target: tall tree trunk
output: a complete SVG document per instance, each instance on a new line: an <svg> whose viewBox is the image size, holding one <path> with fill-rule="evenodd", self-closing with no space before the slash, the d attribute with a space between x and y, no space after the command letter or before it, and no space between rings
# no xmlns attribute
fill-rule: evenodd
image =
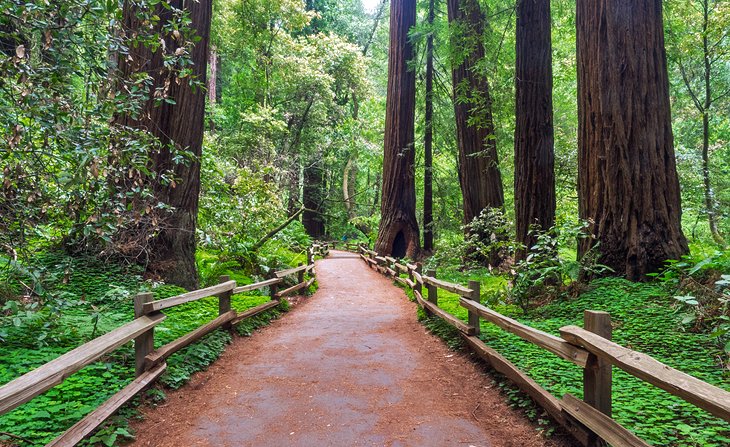
<svg viewBox="0 0 730 447"><path fill-rule="evenodd" d="M479 69L479 64L484 58L484 49L482 41L484 19L477 0L448 0L448 13L450 26L452 30L452 73L454 104L459 152L459 175L464 205L464 223L468 224L486 208L502 208L504 204L503 188L499 169L491 101L486 73Z"/></svg>
<svg viewBox="0 0 730 447"><path fill-rule="evenodd" d="M357 163L357 155L356 148L359 141L359 125L357 131L353 138L353 150L349 155L343 173L343 195L349 221L357 218L357 212L354 197L356 188L358 168ZM384 12L387 0L381 0L373 20L373 23L368 36L362 47L362 55L366 56L374 38ZM352 97L353 108L352 115L354 121L358 123L359 117L359 98L353 90ZM365 223L358 223L354 225L366 236L370 233L370 229Z"/></svg>
<svg viewBox="0 0 730 447"><path fill-rule="evenodd" d="M388 0L381 0L378 7L377 11L374 17L373 24L370 31L368 38L363 46L362 51L363 56L367 56L368 51L371 44L374 39L377 29L381 20Z"/></svg>
<svg viewBox="0 0 730 447"><path fill-rule="evenodd" d="M429 0L428 19L429 30L426 45L426 71L425 112L424 149L424 182L423 215L424 242L423 247L426 252L431 252L433 249L433 180L432 163L433 125L433 84L434 70L433 61L434 33L433 26L435 15L435 0Z"/></svg>
<svg viewBox="0 0 730 447"><path fill-rule="evenodd" d="M209 104L215 104L217 101L217 84L218 62L218 55L216 46L211 46L210 51L209 58L208 56L209 72L210 76L207 82L207 86L208 100Z"/></svg>
<svg viewBox="0 0 730 447"><path fill-rule="evenodd" d="M380 254L416 258L419 254L419 230L415 212L416 203L414 166L415 72L407 67L414 55L413 47L408 37L409 30L416 24L416 0L391 0L390 37L383 166L381 213L381 219L378 237L375 248Z"/></svg>
<svg viewBox="0 0 730 447"><path fill-rule="evenodd" d="M357 215L356 212L354 199L357 167L352 156L349 156L347 160L343 173L342 189L343 195L343 200L345 205L349 220L355 219ZM350 173L353 172L353 178L350 182Z"/></svg>
<svg viewBox="0 0 730 447"><path fill-rule="evenodd" d="M378 206L380 202L381 178L381 173L377 171L375 175L374 190L374 196L369 216L374 216L377 211ZM369 185L369 180L368 183Z"/></svg>
<svg viewBox="0 0 730 447"><path fill-rule="evenodd" d="M322 203L323 205L325 179L324 178L324 171L321 164L321 157L316 157L304 167L303 184L303 205L305 209L302 215L302 224L309 235L313 238L320 238L325 235L325 228L324 217L322 214Z"/></svg>
<svg viewBox="0 0 730 447"><path fill-rule="evenodd" d="M169 82L168 95L175 100L175 104L164 103L155 106L155 99L150 99L137 120L129 115L118 116L117 120L120 124L147 130L163 143L161 150L150 153L152 167L154 172L173 170L176 182L171 185L154 180L152 186L157 201L173 207L164 227L150 242L152 261L148 266L149 271L162 277L165 281L191 289L198 287L198 276L195 261L196 238L195 234L200 186L200 160L204 127L205 95L204 89L192 88L185 78L179 82ZM173 8L189 10L190 26L201 39L195 43L190 54L193 78L205 84L211 16L211 2L192 2L181 0L168 1ZM125 78L144 70L152 79L150 98L156 89L164 86L169 74L163 67L163 54L160 48L154 53L144 46L131 48L129 57L120 58L119 66ZM138 20L132 2L126 1L124 7L124 24L127 32L134 33L143 26ZM175 163L176 155L167 148L173 144L177 151L185 150L193 155L188 163ZM173 12L159 5L157 12L163 23L168 22ZM178 44L173 36L165 36L166 50L174 52Z"/></svg>
<svg viewBox="0 0 730 447"><path fill-rule="evenodd" d="M209 50L208 62L209 72L209 77L207 81L207 91L208 103L211 107L216 104L217 100L218 64L218 55L216 46L211 46ZM211 113L208 117L208 127L211 132L215 132L215 121L213 116Z"/></svg>
<svg viewBox="0 0 730 447"><path fill-rule="evenodd" d="M288 174L287 185L288 192L287 209L287 214L290 216L297 212L302 203L300 191L300 186L301 168L297 157L293 157L293 162Z"/></svg>
<svg viewBox="0 0 730 447"><path fill-rule="evenodd" d="M702 167L705 201L709 226L712 238L718 245L725 245L725 241L720 232L718 225L717 209L712 187L710 175L709 149L710 141L710 134L709 111L713 104L711 79L712 77L712 64L708 38L709 14L709 0L702 0L703 14L702 31L704 80L704 100L700 109L702 116L703 133L702 152Z"/></svg>
<svg viewBox="0 0 730 447"><path fill-rule="evenodd" d="M554 225L556 204L555 191L552 92L551 23L549 0L519 0L517 6L516 47L516 77L515 172L514 176L515 202L516 240L527 248L517 251L517 259L524 259L529 250L536 242L536 236L530 234L531 225L546 230Z"/></svg>
<svg viewBox="0 0 730 447"><path fill-rule="evenodd" d="M669 89L662 19L662 4L660 0L597 0L577 2L577 36L579 139L579 217L591 221L591 230L599 242L600 262L632 280L645 278L647 274L662 268L666 260L678 258L689 251L687 242L682 232L679 182L677 175L670 115ZM587 239L579 243L579 256L584 255L595 242Z"/></svg>
<svg viewBox="0 0 730 447"><path fill-rule="evenodd" d="M308 97L306 105L300 117L294 113L288 120L287 127L290 133L289 138L284 139L281 152L288 155L292 162L290 167L289 180L289 194L287 210L290 216L299 209L300 193L300 183L303 183L302 195L306 195L308 191L312 191L312 189L307 189L306 183L307 177L302 175L301 161L299 151L301 144L303 132L307 124L309 116L314 103L314 95ZM302 197L302 203L306 202L306 198Z"/></svg>

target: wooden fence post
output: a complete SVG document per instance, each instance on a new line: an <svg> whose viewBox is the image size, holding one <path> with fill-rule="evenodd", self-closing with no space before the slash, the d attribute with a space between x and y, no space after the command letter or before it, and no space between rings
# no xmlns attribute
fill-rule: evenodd
<svg viewBox="0 0 730 447"><path fill-rule="evenodd" d="M584 401L610 418L612 413L612 364L590 353L587 360L587 364L584 370ZM610 314L606 312L586 310L584 314L584 328L608 340L612 339L612 330ZM589 446L601 446L606 444L594 434L589 441Z"/></svg>
<svg viewBox="0 0 730 447"><path fill-rule="evenodd" d="M480 335L480 318L478 313L469 309L468 314L468 324L476 329L475 330L474 335ZM478 303L481 303L480 292L480 281L470 280L467 286L473 291L471 297L467 298Z"/></svg>
<svg viewBox="0 0 730 447"><path fill-rule="evenodd" d="M415 284L413 288L416 291L422 296L422 285L417 280L416 282L415 275L411 272L410 271L409 277L414 284ZM419 274L420 275L422 271L422 265L419 263L416 264L415 272Z"/></svg>
<svg viewBox="0 0 730 447"><path fill-rule="evenodd" d="M278 291L278 284L272 284L269 286L270 290L270 299L273 300L277 300L279 299L276 295ZM276 274L273 270L270 275L270 279L276 278Z"/></svg>
<svg viewBox="0 0 730 447"><path fill-rule="evenodd" d="M218 295L219 305L219 316L225 314L231 310L231 303L232 289L227 291L223 292ZM221 275L219 278L219 283L222 283L230 281L230 276L226 275ZM223 327L228 329L232 326L230 323L226 323Z"/></svg>
<svg viewBox="0 0 730 447"><path fill-rule="evenodd" d="M143 374L145 371L146 356L154 351L154 326L147 331L141 334L134 339L135 353L135 373L137 377ZM134 311L135 319L145 315L144 308L143 309L144 304L153 301L153 293L149 292L137 294L134 298Z"/></svg>
<svg viewBox="0 0 730 447"><path fill-rule="evenodd" d="M307 265L309 265L313 264L314 260L313 246L311 246L307 248Z"/></svg>
<svg viewBox="0 0 730 447"><path fill-rule="evenodd" d="M438 306L438 291L437 287L427 283L426 289L427 287L427 300L437 306ZM436 271L431 269L426 271L426 276L435 277ZM428 311L425 312L429 315L432 314Z"/></svg>
<svg viewBox="0 0 730 447"><path fill-rule="evenodd" d="M298 277L298 283L300 283L304 282L304 278L305 272L306 271L302 270L297 273ZM298 263L298 267L304 266L303 265L303 263Z"/></svg>

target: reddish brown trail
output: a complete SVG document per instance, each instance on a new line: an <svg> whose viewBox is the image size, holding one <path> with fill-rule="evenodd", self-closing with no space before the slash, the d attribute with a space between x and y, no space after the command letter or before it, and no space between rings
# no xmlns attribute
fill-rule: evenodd
<svg viewBox="0 0 730 447"><path fill-rule="evenodd" d="M464 355L452 352L417 321L415 305L388 280L371 270L354 254L332 251L329 258L317 262L318 291L280 319L249 338L237 338L216 363L209 369L196 375L186 387L170 393L164 405L144 410L144 420L133 427L137 434L136 446L433 446L567 446L566 440L544 439L524 416L508 407L492 380Z"/></svg>

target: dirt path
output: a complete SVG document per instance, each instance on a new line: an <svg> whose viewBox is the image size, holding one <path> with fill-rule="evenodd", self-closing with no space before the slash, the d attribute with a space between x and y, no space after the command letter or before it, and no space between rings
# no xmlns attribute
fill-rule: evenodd
<svg viewBox="0 0 730 447"><path fill-rule="evenodd" d="M328 259L317 262L316 268L320 287L317 293L279 320L249 338L238 338L209 370L198 374L183 389L170 393L164 406L145 410L145 420L134 426L137 436L136 446L406 446L564 446L559 440L545 440L525 418L508 407L491 380L464 356L454 353L416 321L415 305L407 300L403 292L381 276L370 270L353 254L333 251Z"/></svg>

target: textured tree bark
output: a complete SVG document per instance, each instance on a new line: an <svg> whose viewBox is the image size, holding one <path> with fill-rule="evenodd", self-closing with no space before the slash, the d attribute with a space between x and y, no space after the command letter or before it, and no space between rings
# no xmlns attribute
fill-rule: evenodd
<svg viewBox="0 0 730 447"><path fill-rule="evenodd" d="M551 22L549 0L519 0L517 6L516 47L516 116L515 141L515 173L514 178L515 200L516 240L527 248L516 252L517 260L525 258L528 251L536 242L536 237L529 234L532 225L545 231L554 225L556 204L555 191L552 91Z"/></svg>
<svg viewBox="0 0 730 447"><path fill-rule="evenodd" d="M429 32L427 39L426 52L426 64L425 119L424 142L424 186L423 209L423 250L430 253L433 249L433 183L432 160L433 126L433 79L434 75L433 56L433 24L435 16L435 0L429 0L428 18Z"/></svg>
<svg viewBox="0 0 730 447"><path fill-rule="evenodd" d="M157 106L152 98L148 101L142 114L136 119L129 115L117 116L119 124L146 129L164 144L161 150L150 153L151 162L154 172L174 171L176 183L171 186L156 179L151 179L153 190L157 200L173 207L164 227L150 242L151 261L147 268L149 272L159 275L167 282L190 289L198 287L198 277L195 260L197 214L200 186L200 160L204 127L205 89L191 87L185 79L178 83L168 78L168 73L163 68L163 54L159 50L153 53L145 46L130 48L130 56L120 58L119 66L125 78L145 70L152 79L151 92L169 82L168 95L174 99L175 104L163 103ZM193 2L178 0L170 0L170 4L175 8L189 10L191 22L190 26L200 38L191 51L193 77L205 85L211 15L211 1ZM126 31L132 33L144 26L137 21L132 2L126 1L124 7L124 23ZM187 164L174 162L175 155L167 148L171 144L178 150L186 150L193 156ZM171 19L171 11L160 6L158 13L163 24ZM168 51L177 47L177 41L171 36L165 36L165 45Z"/></svg>
<svg viewBox="0 0 730 447"><path fill-rule="evenodd" d="M477 0L449 0L447 5L449 22L452 32L452 73L454 104L459 152L459 174L464 206L464 223L468 224L486 208L502 208L504 203L503 190L499 168L489 87L486 75L477 67L485 55L482 40L484 19Z"/></svg>
<svg viewBox="0 0 730 447"><path fill-rule="evenodd" d="M375 246L376 251L384 255L417 257L420 251L419 242L419 229L415 214L414 137L415 102L415 72L408 69L407 63L413 58L413 47L408 37L408 32L416 23L416 0L391 0L390 19L390 39L388 73L382 185L381 218L378 237Z"/></svg>
<svg viewBox="0 0 730 447"><path fill-rule="evenodd" d="M658 0L583 0L577 2L577 38L579 137L579 211L581 218L591 221L591 230L599 242L600 262L633 280L643 279L647 274L661 269L667 259L676 259L688 252L687 242L682 232L679 182L677 175L670 116L669 89L662 19L662 2ZM579 257L587 252L595 241L585 240L579 244Z"/></svg>

